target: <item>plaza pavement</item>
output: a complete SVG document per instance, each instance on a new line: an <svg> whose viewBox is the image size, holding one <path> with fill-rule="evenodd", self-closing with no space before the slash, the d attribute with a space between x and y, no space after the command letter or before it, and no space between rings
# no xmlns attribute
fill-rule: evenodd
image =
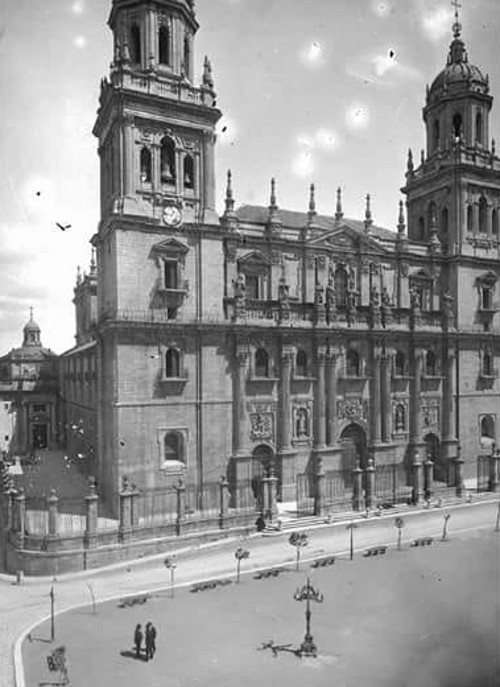
<svg viewBox="0 0 500 687"><path fill-rule="evenodd" d="M162 555L100 570L62 576L54 582L51 578L30 578L18 587L11 576L0 577L0 687L32 687L25 685L21 659L21 640L33 628L47 617L50 611L49 589L54 585L56 600L56 612L91 603L91 592L97 602L143 592L163 589L169 586L169 574L162 563L167 551ZM409 541L422 536L441 537L444 516L448 512L451 516L448 527L449 537L486 529L494 530L499 500L496 499L446 508L407 512L404 516L405 524L403 539ZM235 572L234 549L242 543L237 539L180 553L177 560L176 585L186 585L206 579L231 575ZM288 533L274 537L251 536L243 545L250 550L250 558L244 561L242 570L248 572L284 563L292 563L295 559L295 553L288 543ZM324 555L345 553L348 546L348 534L345 522L316 528L309 531L309 546L303 552L303 561ZM396 536L393 512L379 518L360 519L355 534L355 547L357 551L382 543L395 544Z"/></svg>

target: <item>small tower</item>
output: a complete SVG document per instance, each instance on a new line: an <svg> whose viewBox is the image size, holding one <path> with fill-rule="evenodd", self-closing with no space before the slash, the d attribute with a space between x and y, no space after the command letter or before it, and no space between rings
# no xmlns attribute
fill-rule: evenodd
<svg viewBox="0 0 500 687"><path fill-rule="evenodd" d="M270 197L269 212L267 224L267 231L268 235L279 233L281 228L282 224L281 220L279 216L279 208L277 204L276 189L276 183L274 178L271 178L271 184Z"/></svg>
<svg viewBox="0 0 500 687"><path fill-rule="evenodd" d="M30 311L30 319L26 324L23 329L23 347L42 347L41 340L41 331L39 325L34 321L33 314L33 309L31 306Z"/></svg>
<svg viewBox="0 0 500 687"><path fill-rule="evenodd" d="M342 191L341 187L337 187L337 194L336 207L335 218L336 224L339 224L343 217L342 200Z"/></svg>

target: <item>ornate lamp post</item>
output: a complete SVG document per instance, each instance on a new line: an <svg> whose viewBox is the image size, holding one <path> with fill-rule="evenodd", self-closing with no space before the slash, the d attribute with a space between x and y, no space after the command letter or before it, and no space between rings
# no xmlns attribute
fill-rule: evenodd
<svg viewBox="0 0 500 687"><path fill-rule="evenodd" d="M301 589L297 589L294 595L294 599L298 601L306 601L306 609L305 613L306 621L306 631L303 642L300 647L300 655L317 657L317 648L313 640L310 629L311 621L311 615L310 602L314 601L319 603L323 602L323 594L312 586L308 577L306 583Z"/></svg>

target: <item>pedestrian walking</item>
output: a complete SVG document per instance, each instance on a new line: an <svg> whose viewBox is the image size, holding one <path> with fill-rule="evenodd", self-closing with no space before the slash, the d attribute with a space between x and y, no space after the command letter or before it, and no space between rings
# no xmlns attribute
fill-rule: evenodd
<svg viewBox="0 0 500 687"><path fill-rule="evenodd" d="M135 644L136 657L140 658L142 647L143 633L140 624L137 624L135 629L134 636L134 646Z"/></svg>
<svg viewBox="0 0 500 687"><path fill-rule="evenodd" d="M151 621L146 624L145 636L146 652L146 659L153 658L156 651L156 629Z"/></svg>

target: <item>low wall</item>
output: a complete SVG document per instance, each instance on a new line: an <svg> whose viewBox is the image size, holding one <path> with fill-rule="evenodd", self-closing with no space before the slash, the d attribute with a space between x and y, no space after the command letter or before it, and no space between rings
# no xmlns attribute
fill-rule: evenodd
<svg viewBox="0 0 500 687"><path fill-rule="evenodd" d="M6 547L4 562L7 573L14 574L21 570L27 576L48 576L99 568L108 565L160 553L170 554L180 549L226 538L255 530L255 515L247 514L241 515L237 514L226 517L223 528L216 522L212 523L206 520L198 520L184 523L177 535L175 525L159 528L130 530L127 534L117 530L113 532L98 532L93 542L88 542L84 536L57 537L25 537L20 540L18 536L10 532L4 543Z"/></svg>

